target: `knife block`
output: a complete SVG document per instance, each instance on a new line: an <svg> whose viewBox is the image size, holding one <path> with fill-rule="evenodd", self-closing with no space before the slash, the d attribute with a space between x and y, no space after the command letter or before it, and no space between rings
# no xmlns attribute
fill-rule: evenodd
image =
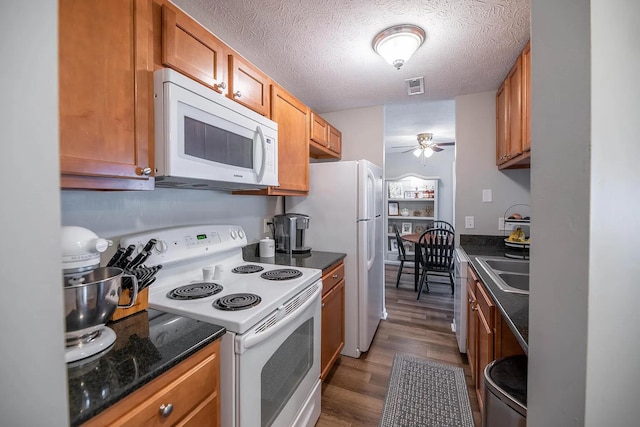
<svg viewBox="0 0 640 427"><path fill-rule="evenodd" d="M149 289L147 288L139 292L135 303L132 307L128 308L117 308L112 316L111 321L115 321L126 317L147 309L149 304L148 302L149 294ZM120 294L119 304L125 305L130 302L130 289L126 289Z"/></svg>

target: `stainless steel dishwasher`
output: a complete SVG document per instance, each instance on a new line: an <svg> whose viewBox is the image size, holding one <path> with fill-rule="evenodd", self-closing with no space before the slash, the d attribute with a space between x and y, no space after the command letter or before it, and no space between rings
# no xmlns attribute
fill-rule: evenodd
<svg viewBox="0 0 640 427"><path fill-rule="evenodd" d="M484 409L482 427L526 427L526 421L527 409L526 404L527 382L527 355L517 355L495 360L487 365L484 371L484 381L485 385L484 394Z"/></svg>

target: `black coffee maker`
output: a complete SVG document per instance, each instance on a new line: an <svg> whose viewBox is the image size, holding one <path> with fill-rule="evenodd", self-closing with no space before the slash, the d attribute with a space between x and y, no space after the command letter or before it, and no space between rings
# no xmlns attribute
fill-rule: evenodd
<svg viewBox="0 0 640 427"><path fill-rule="evenodd" d="M304 214L290 213L273 216L274 236L276 246L276 251L283 253L307 253L311 251L311 248L305 246L305 232L309 227L310 216Z"/></svg>

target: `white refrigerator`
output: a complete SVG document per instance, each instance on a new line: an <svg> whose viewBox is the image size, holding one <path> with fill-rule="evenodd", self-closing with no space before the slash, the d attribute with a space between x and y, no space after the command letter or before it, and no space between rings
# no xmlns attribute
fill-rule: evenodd
<svg viewBox="0 0 640 427"><path fill-rule="evenodd" d="M385 239L383 227L383 184L382 169L369 161L361 160L326 163L314 163L310 165L310 195L306 197L286 197L286 211L290 213L302 213L310 216L309 228L306 232L305 244L314 250L346 253L345 264L345 343L341 354L357 358L369 348L381 319L386 318L384 295L384 272L383 251Z"/></svg>

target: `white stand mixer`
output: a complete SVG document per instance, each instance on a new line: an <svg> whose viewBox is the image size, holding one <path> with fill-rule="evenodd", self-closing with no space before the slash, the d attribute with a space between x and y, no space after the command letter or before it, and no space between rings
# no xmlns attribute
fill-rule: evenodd
<svg viewBox="0 0 640 427"><path fill-rule="evenodd" d="M86 359L92 356L100 357L111 348L116 339L116 333L105 325L117 307L121 291L121 277L131 277L134 285L130 304L121 307L131 307L137 298L137 281L135 277L116 267L100 267L100 256L113 242L100 238L93 232L85 228L65 225L62 229L62 268L65 304L66 346L65 361L69 363Z"/></svg>

